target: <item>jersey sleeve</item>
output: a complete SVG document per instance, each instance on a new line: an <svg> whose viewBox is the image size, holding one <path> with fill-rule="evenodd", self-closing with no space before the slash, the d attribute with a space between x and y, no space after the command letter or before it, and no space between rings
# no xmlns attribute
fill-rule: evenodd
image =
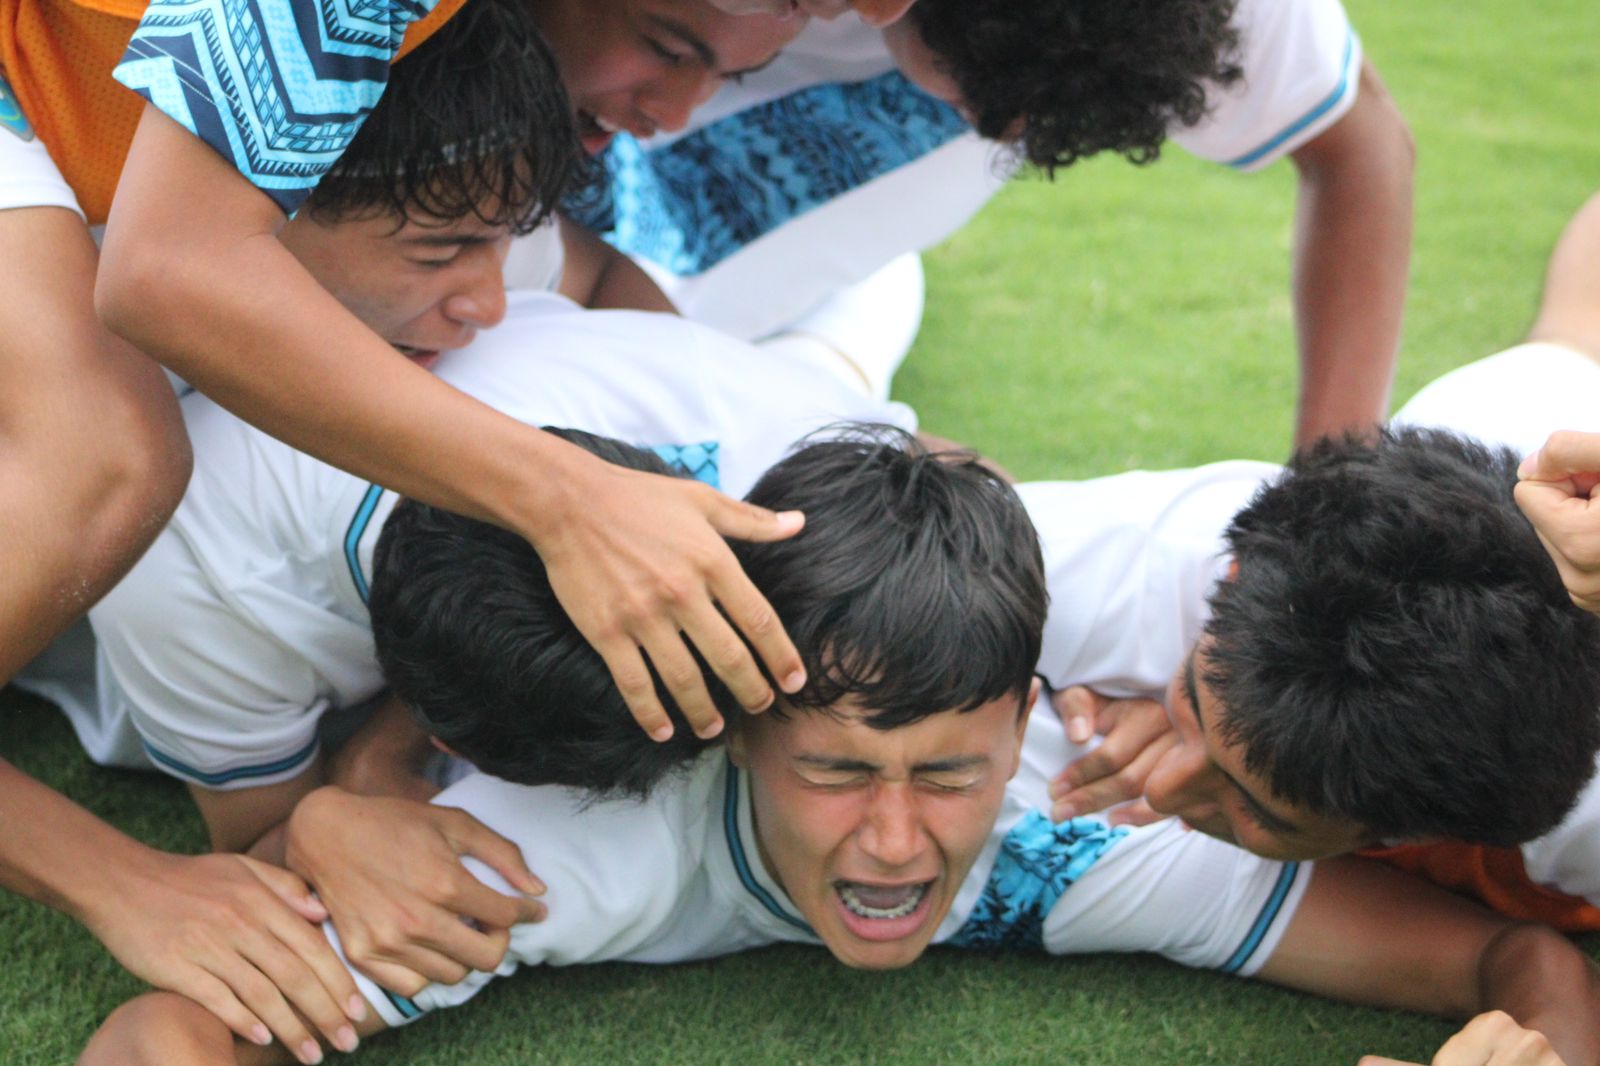
<svg viewBox="0 0 1600 1066"><path fill-rule="evenodd" d="M391 60L398 54L408 25L426 16L439 0L373 0L357 5L315 3L311 0L266 0L253 4L226 3L221 0L151 0L113 77L204 141L287 213L293 213L349 144L383 92Z"/></svg>
<svg viewBox="0 0 1600 1066"><path fill-rule="evenodd" d="M1198 636L1207 616L1206 599L1226 566L1224 532L1230 520L1276 467L1265 463L1232 461L1186 470L1129 473L1079 482L1035 482L1017 488L1041 537L1050 597L1038 671L1053 689L1082 683L1112 696L1147 695L1163 688Z"/></svg>
<svg viewBox="0 0 1600 1066"><path fill-rule="evenodd" d="M1295 150L1337 122L1355 102L1362 56L1360 44L1338 0L1240 0L1233 20L1240 33L1239 62L1244 75L1230 86L1213 88L1210 97L1211 112L1194 127L1174 129L1170 137L1193 154L1243 171L1256 170Z"/></svg>
<svg viewBox="0 0 1600 1066"><path fill-rule="evenodd" d="M391 1027L406 1024L434 1010L464 1004L497 977L508 976L524 965L565 965L621 959L655 940L686 898L682 887L694 859L670 820L671 803L622 801L595 802L580 791L558 787L518 785L475 773L442 792L433 802L464 810L518 846L529 865L548 886L548 915L543 921L514 927L505 959L495 972L474 972L455 985L430 985L411 999L388 992L351 967L362 993ZM501 876L469 857L462 862L486 885L508 895L517 894ZM336 933L327 925L330 941L339 949Z"/></svg>
<svg viewBox="0 0 1600 1066"><path fill-rule="evenodd" d="M1130 832L1108 850L1063 893L1044 921L1044 945L1051 953L1154 952L1187 966L1214 969L1243 976L1253 975L1271 956L1300 903L1310 879L1311 864L1272 862L1184 827L1175 818Z"/></svg>

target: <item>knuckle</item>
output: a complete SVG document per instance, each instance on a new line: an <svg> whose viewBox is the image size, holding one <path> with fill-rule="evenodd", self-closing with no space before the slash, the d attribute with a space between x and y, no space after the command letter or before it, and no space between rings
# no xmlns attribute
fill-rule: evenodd
<svg viewBox="0 0 1600 1066"><path fill-rule="evenodd" d="M758 640L774 634L779 628L779 622L775 611L768 605L764 603L745 612L739 626L752 640Z"/></svg>

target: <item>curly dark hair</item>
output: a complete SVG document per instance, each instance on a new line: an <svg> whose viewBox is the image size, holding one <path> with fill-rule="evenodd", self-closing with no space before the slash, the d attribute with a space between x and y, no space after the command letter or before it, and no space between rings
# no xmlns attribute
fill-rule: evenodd
<svg viewBox="0 0 1600 1066"><path fill-rule="evenodd" d="M578 139L572 112L556 63L523 0L472 0L413 52L393 66L384 94L342 156L316 187L306 206L314 218L332 220L385 214L428 225L447 224L470 216L524 235L542 223L565 194L588 176L590 165Z"/></svg>
<svg viewBox="0 0 1600 1066"><path fill-rule="evenodd" d="M1265 778L1274 794L1317 813L1356 822L1382 838L1443 838L1506 846L1536 838L1560 822L1592 775L1600 737L1600 620L1573 605L1549 556L1513 499L1518 457L1442 430L1390 429L1375 440L1324 441L1301 454L1234 519L1226 535L1238 569L1213 595L1206 679L1218 703L1222 735L1242 746L1246 768Z"/></svg>
<svg viewBox="0 0 1600 1066"><path fill-rule="evenodd" d="M1105 150L1116 151L1138 165L1156 160L1171 125L1194 125L1207 113L1207 82L1227 86L1243 74L1236 61L1238 34L1230 22L1235 0L921 0L906 14L958 86L977 131L986 138L1012 141L1022 158L1048 173Z"/></svg>

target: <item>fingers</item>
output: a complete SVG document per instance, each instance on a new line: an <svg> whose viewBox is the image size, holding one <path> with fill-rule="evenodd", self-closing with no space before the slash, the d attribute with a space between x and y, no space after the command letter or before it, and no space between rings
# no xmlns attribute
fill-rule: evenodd
<svg viewBox="0 0 1600 1066"><path fill-rule="evenodd" d="M1130 761L1085 785L1063 790L1059 796L1053 796L1052 819L1062 821L1141 798L1149 776L1161 758L1177 741L1171 733L1163 733L1141 746L1137 741L1129 744L1136 752ZM1063 779L1058 778L1051 786L1053 794ZM1110 736L1097 753L1112 743Z"/></svg>
<svg viewBox="0 0 1600 1066"><path fill-rule="evenodd" d="M647 628L641 641L645 653L664 687L695 734L702 738L712 738L723 729L723 719L710 695L702 668L684 642L683 635L672 624L656 621ZM708 601L706 609L711 609Z"/></svg>
<svg viewBox="0 0 1600 1066"><path fill-rule="evenodd" d="M707 516L720 535L733 539L757 542L767 542L786 539L800 533L804 525L804 515L799 511L773 512L765 508L722 496L719 501L723 504Z"/></svg>
<svg viewBox="0 0 1600 1066"><path fill-rule="evenodd" d="M313 894L304 880L289 870L240 856L253 873L286 904L308 922L320 924L328 918L327 909Z"/></svg>
<svg viewBox="0 0 1600 1066"><path fill-rule="evenodd" d="M593 641L594 646L601 656L631 714L642 729L658 742L670 739L674 731L671 721L657 694L654 679L638 646L626 635L619 638Z"/></svg>
<svg viewBox="0 0 1600 1066"><path fill-rule="evenodd" d="M1523 1027L1503 1011L1492 1011L1476 1016L1459 1032L1443 1045L1432 1061L1433 1066L1562 1066L1562 1061L1543 1034Z"/></svg>
<svg viewBox="0 0 1600 1066"><path fill-rule="evenodd" d="M1087 743L1095 733L1098 714L1107 702L1106 698L1084 686L1074 685L1051 693L1051 704L1065 725L1068 739L1077 744Z"/></svg>
<svg viewBox="0 0 1600 1066"><path fill-rule="evenodd" d="M1141 798L1118 807L1109 813L1106 820L1111 826L1126 826L1135 827L1153 824L1168 817L1150 806L1147 800Z"/></svg>
<svg viewBox="0 0 1600 1066"><path fill-rule="evenodd" d="M314 971L288 945L285 928L275 925L262 940L247 951L251 966L238 966L227 979L245 1004L257 1013L290 1051L304 1062L321 1061L320 1047L300 1019L306 1019L334 1046L347 1052L355 1048L359 1040L345 1013L355 985L335 958L343 983L350 989L336 1000L325 985L326 977ZM332 954L320 932L315 933L323 949ZM311 931L311 926L302 924L295 928Z"/></svg>
<svg viewBox="0 0 1600 1066"><path fill-rule="evenodd" d="M184 984L182 992L218 1018L240 1038L260 1046L266 1046L272 1042L273 1034L262 1021L242 1004L229 986L209 973L195 972Z"/></svg>
<svg viewBox="0 0 1600 1066"><path fill-rule="evenodd" d="M1577 475L1585 475L1591 487L1600 476L1600 434L1566 430L1554 432L1537 452L1525 458L1518 471L1520 478L1544 481L1561 481Z"/></svg>
<svg viewBox="0 0 1600 1066"><path fill-rule="evenodd" d="M1404 1060L1397 1060L1385 1057L1373 1055L1367 1055L1360 1059L1357 1066L1421 1066Z"/></svg>
<svg viewBox="0 0 1600 1066"><path fill-rule="evenodd" d="M546 885L528 869L521 851L517 846L464 811L431 807L427 809L454 816L446 824L446 834L459 855L470 855L496 871L516 889L526 895L543 895L547 890ZM482 915L470 914L473 918L490 925L506 925L514 923L493 921Z"/></svg>

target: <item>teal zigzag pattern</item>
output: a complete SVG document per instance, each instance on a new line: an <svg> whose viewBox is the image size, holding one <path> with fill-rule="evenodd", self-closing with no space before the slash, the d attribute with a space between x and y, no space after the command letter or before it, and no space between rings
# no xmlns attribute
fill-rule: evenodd
<svg viewBox="0 0 1600 1066"><path fill-rule="evenodd" d="M152 0L114 76L209 145L288 213L295 210L346 148L384 90L390 64L410 23L428 14L436 0Z"/></svg>

